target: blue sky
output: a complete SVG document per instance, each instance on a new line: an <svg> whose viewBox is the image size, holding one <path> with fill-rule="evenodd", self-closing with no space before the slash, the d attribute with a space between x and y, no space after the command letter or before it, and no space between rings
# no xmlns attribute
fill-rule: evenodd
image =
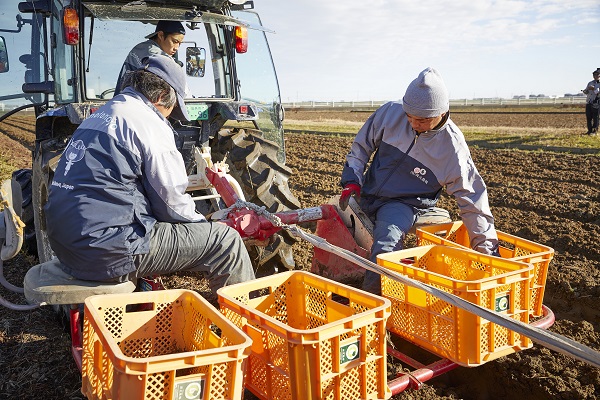
<svg viewBox="0 0 600 400"><path fill-rule="evenodd" d="M567 93L578 93L592 78L591 72L600 66L600 0L343 0L254 0L255 8L261 16L263 24L277 32L268 36L276 67L283 101L312 100L322 101L389 100L401 98L408 84L428 65L438 69L444 78L452 99L540 94L561 96Z"/></svg>

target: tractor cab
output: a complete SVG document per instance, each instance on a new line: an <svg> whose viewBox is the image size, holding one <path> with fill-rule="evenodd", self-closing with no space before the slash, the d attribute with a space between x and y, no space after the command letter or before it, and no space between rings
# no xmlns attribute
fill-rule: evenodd
<svg viewBox="0 0 600 400"><path fill-rule="evenodd" d="M33 216L39 261L51 260L53 254L46 237L44 209L56 162L79 124L119 92L116 87L124 61L134 46L149 39L156 30L159 21L178 21L184 26L185 34L173 58L186 73L187 93L185 101L191 122L170 121L177 134L175 140L184 160L189 179L188 190L196 201L198 210L207 215L223 208L224 203L205 175L205 169L219 163L221 170L230 175L238 196L274 212L299 208L299 202L288 188L288 181L291 171L284 165L283 114L278 83L266 36L271 31L263 26L252 1L238 0L111 1L55 0L7 0L0 4L0 67L0 79L3 88L0 103L10 110L0 117L0 121L21 110L34 107L36 116L36 140L31 169ZM294 265L291 249L292 237L277 239L254 258L290 268Z"/></svg>
<svg viewBox="0 0 600 400"><path fill-rule="evenodd" d="M153 33L159 20L181 21L185 27L185 38L174 58L184 67L188 77L188 93L186 101L195 126L201 127L204 121L216 118L222 121L250 121L254 128L263 131L268 139L282 145L281 105L278 84L265 35L269 30L262 26L258 14L253 11L253 2L205 1L171 1L167 5L136 1L85 1L44 0L40 1L3 1L2 27L13 27L0 29L0 71L5 89L0 99L13 107L35 107L37 115L70 105L83 117L88 116L90 111L113 96L121 67L130 50Z"/></svg>

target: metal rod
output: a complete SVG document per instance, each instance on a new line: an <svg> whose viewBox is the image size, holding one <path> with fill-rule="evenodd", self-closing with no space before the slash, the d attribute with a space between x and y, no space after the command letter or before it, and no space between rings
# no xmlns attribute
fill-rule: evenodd
<svg viewBox="0 0 600 400"><path fill-rule="evenodd" d="M410 387L414 389L418 389L421 387L422 383L458 367L459 365L447 359L441 359L420 369L407 373L398 378L388 382L388 386L393 396L403 391L407 388Z"/></svg>
<svg viewBox="0 0 600 400"><path fill-rule="evenodd" d="M199 196L192 197L193 200L205 200L209 199L220 198L221 196L217 194L213 195L209 195Z"/></svg>

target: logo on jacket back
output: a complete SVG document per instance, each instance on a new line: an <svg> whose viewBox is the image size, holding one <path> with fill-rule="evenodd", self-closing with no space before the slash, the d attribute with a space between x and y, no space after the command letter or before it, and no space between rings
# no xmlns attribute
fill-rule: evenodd
<svg viewBox="0 0 600 400"><path fill-rule="evenodd" d="M117 129L117 127L116 118L104 112L96 112L91 114L88 118L89 119L99 119L105 123L108 127L108 128L113 130Z"/></svg>
<svg viewBox="0 0 600 400"><path fill-rule="evenodd" d="M428 180L423 177L426 175L427 171L423 168L416 167L409 173L412 175L416 177L423 182L423 183L428 184Z"/></svg>
<svg viewBox="0 0 600 400"><path fill-rule="evenodd" d="M69 171L71 167L75 162L79 161L83 158L85 154L86 148L82 140L77 140L75 141L71 141L64 154L65 158L67 161L64 174L66 176Z"/></svg>

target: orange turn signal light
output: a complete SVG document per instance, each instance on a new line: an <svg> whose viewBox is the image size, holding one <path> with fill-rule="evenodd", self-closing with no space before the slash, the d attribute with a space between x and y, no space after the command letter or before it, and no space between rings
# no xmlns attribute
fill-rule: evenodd
<svg viewBox="0 0 600 400"><path fill-rule="evenodd" d="M235 44L236 52L239 53L245 53L247 52L248 44L248 35L247 28L243 26L236 26L235 29Z"/></svg>
<svg viewBox="0 0 600 400"><path fill-rule="evenodd" d="M73 8L65 8L63 11L63 18L64 40L65 44L70 45L74 45L78 44L80 35L79 34L79 18L75 9Z"/></svg>

